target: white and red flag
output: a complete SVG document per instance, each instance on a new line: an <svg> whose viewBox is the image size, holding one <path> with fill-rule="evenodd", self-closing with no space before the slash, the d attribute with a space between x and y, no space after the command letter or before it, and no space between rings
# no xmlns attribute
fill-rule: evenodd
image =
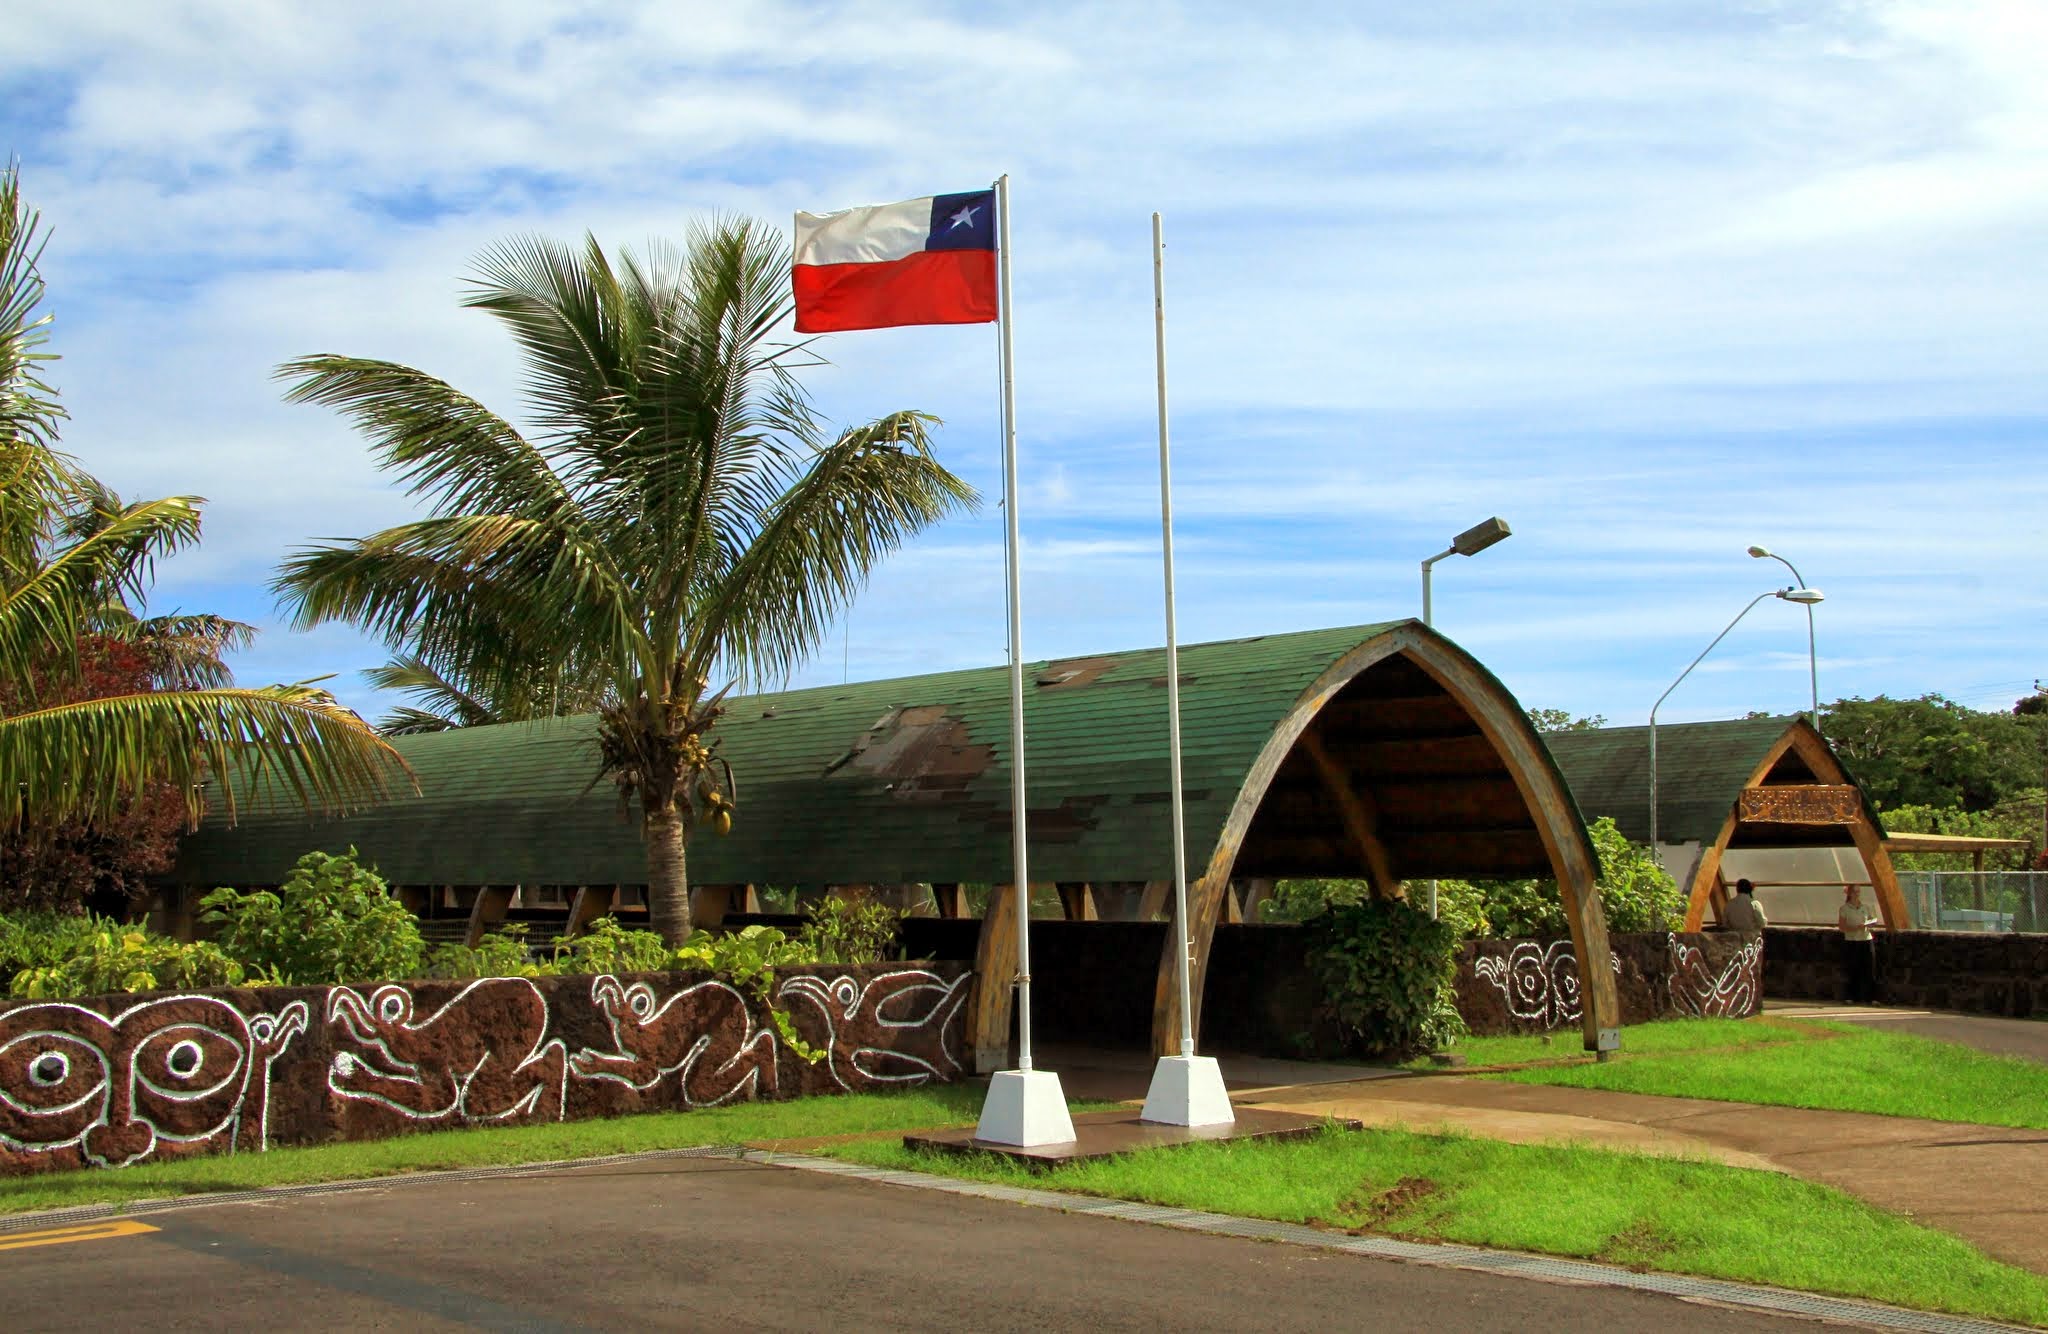
<svg viewBox="0 0 2048 1334"><path fill-rule="evenodd" d="M818 214L796 213L793 276L797 331L811 333L929 324L983 323L998 320L995 190L980 190Z"/></svg>

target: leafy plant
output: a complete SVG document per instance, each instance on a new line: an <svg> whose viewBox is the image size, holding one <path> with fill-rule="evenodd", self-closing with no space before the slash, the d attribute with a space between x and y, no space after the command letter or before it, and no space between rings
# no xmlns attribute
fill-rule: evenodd
<svg viewBox="0 0 2048 1334"><path fill-rule="evenodd" d="M535 960L526 941L527 926L523 923L508 923L487 934L473 947L461 942L446 942L434 948L427 958L424 976L457 979L500 977L538 977L564 970Z"/></svg>
<svg viewBox="0 0 2048 1334"><path fill-rule="evenodd" d="M801 941L793 940L779 929L762 925L749 925L736 932L720 934L699 931L673 953L675 968L698 968L718 974L753 996L760 1003L788 1048L802 1059L814 1064L823 1059L827 1053L806 1043L796 1031L791 1017L775 1003L776 967L819 962Z"/></svg>
<svg viewBox="0 0 2048 1334"><path fill-rule="evenodd" d="M60 999L120 992L235 985L244 980L243 966L208 942L187 944L103 919L76 919L91 923L82 931L66 932L62 939L63 959L21 970L12 978L12 994L35 999Z"/></svg>
<svg viewBox="0 0 2048 1334"><path fill-rule="evenodd" d="M386 981L418 975L425 947L414 916L392 895L382 877L359 864L354 848L344 855L308 852L277 891L241 893L228 887L215 890L201 899L205 921L214 926L220 945L228 954L275 985L308 985Z"/></svg>
<svg viewBox="0 0 2048 1334"><path fill-rule="evenodd" d="M581 934L557 945L554 971L565 974L625 973L660 971L677 966L674 954L655 932L623 927L614 917L608 915L596 920Z"/></svg>
<svg viewBox="0 0 2048 1334"><path fill-rule="evenodd" d="M1309 965L1321 988L1320 1010L1335 1024L1346 1047L1360 1055L1399 1059L1453 1040L1464 1028L1447 996L1453 984L1457 935L1448 925L1403 902L1368 897L1353 903L1337 905L1306 923Z"/></svg>
<svg viewBox="0 0 2048 1334"><path fill-rule="evenodd" d="M881 962L893 953L903 913L885 905L828 897L805 908L806 922L795 937L798 944L809 956L804 962L827 964L863 965Z"/></svg>

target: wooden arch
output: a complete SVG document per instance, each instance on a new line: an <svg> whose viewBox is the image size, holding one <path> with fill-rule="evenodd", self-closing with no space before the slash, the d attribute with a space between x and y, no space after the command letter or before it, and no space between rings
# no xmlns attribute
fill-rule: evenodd
<svg viewBox="0 0 2048 1334"><path fill-rule="evenodd" d="M1890 930L1908 929L1909 913L1879 825L1861 793L1821 734L1803 719L1794 722L1768 750L1746 780L1712 844L1703 848L1690 887L1684 930L1700 931L1710 906L1718 922L1727 894L1720 875L1724 855L1742 835L1757 836L1757 845L1780 847L1837 847L1844 831L1864 862L1884 922Z"/></svg>
<svg viewBox="0 0 2048 1334"><path fill-rule="evenodd" d="M1180 1021L1176 981L1177 949L1189 949L1196 1032L1211 946L1234 870L1276 777L1298 752L1329 787L1360 868L1382 896L1399 895L1400 878L1486 874L1486 867L1460 862L1455 836L1426 853L1411 852L1416 872L1404 877L1402 851L1380 828L1380 811L1370 793L1344 782L1342 759L1320 744L1312 726L1347 688L1401 658L1421 671L1441 690L1457 720L1477 730L1466 749L1505 769L1525 825L1515 833L1540 839L1541 859L1559 884L1582 984L1582 1024L1586 1049L1599 1049L1603 1030L1618 1030L1620 1016L1605 921L1596 886L1598 863L1568 788L1523 710L1497 679L1449 641L1410 621L1358 645L1322 673L1275 728L1238 790L1234 804L1198 879L1189 884L1189 939L1183 944L1168 933L1157 976L1153 1030L1154 1054L1178 1053ZM1519 873L1538 873L1541 868L1526 865ZM1437 859L1423 867L1423 855Z"/></svg>

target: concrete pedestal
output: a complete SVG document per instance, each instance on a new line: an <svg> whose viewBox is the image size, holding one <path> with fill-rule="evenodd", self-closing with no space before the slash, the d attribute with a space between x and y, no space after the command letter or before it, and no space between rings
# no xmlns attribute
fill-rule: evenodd
<svg viewBox="0 0 2048 1334"><path fill-rule="evenodd" d="M1189 1127L1231 1124L1236 1119L1215 1057L1172 1055L1159 1058L1142 1112L1143 1121Z"/></svg>
<svg viewBox="0 0 2048 1334"><path fill-rule="evenodd" d="M1071 1143L1077 1138L1057 1074L1041 1070L1012 1070L993 1073L975 1135L976 1141L1027 1148Z"/></svg>

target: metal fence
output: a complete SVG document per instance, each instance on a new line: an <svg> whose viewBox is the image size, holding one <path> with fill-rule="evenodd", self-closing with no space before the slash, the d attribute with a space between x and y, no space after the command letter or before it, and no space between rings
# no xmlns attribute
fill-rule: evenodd
<svg viewBox="0 0 2048 1334"><path fill-rule="evenodd" d="M1916 929L1988 932L2048 932L2048 871L1985 872L1963 871L1901 872L1897 876Z"/></svg>

